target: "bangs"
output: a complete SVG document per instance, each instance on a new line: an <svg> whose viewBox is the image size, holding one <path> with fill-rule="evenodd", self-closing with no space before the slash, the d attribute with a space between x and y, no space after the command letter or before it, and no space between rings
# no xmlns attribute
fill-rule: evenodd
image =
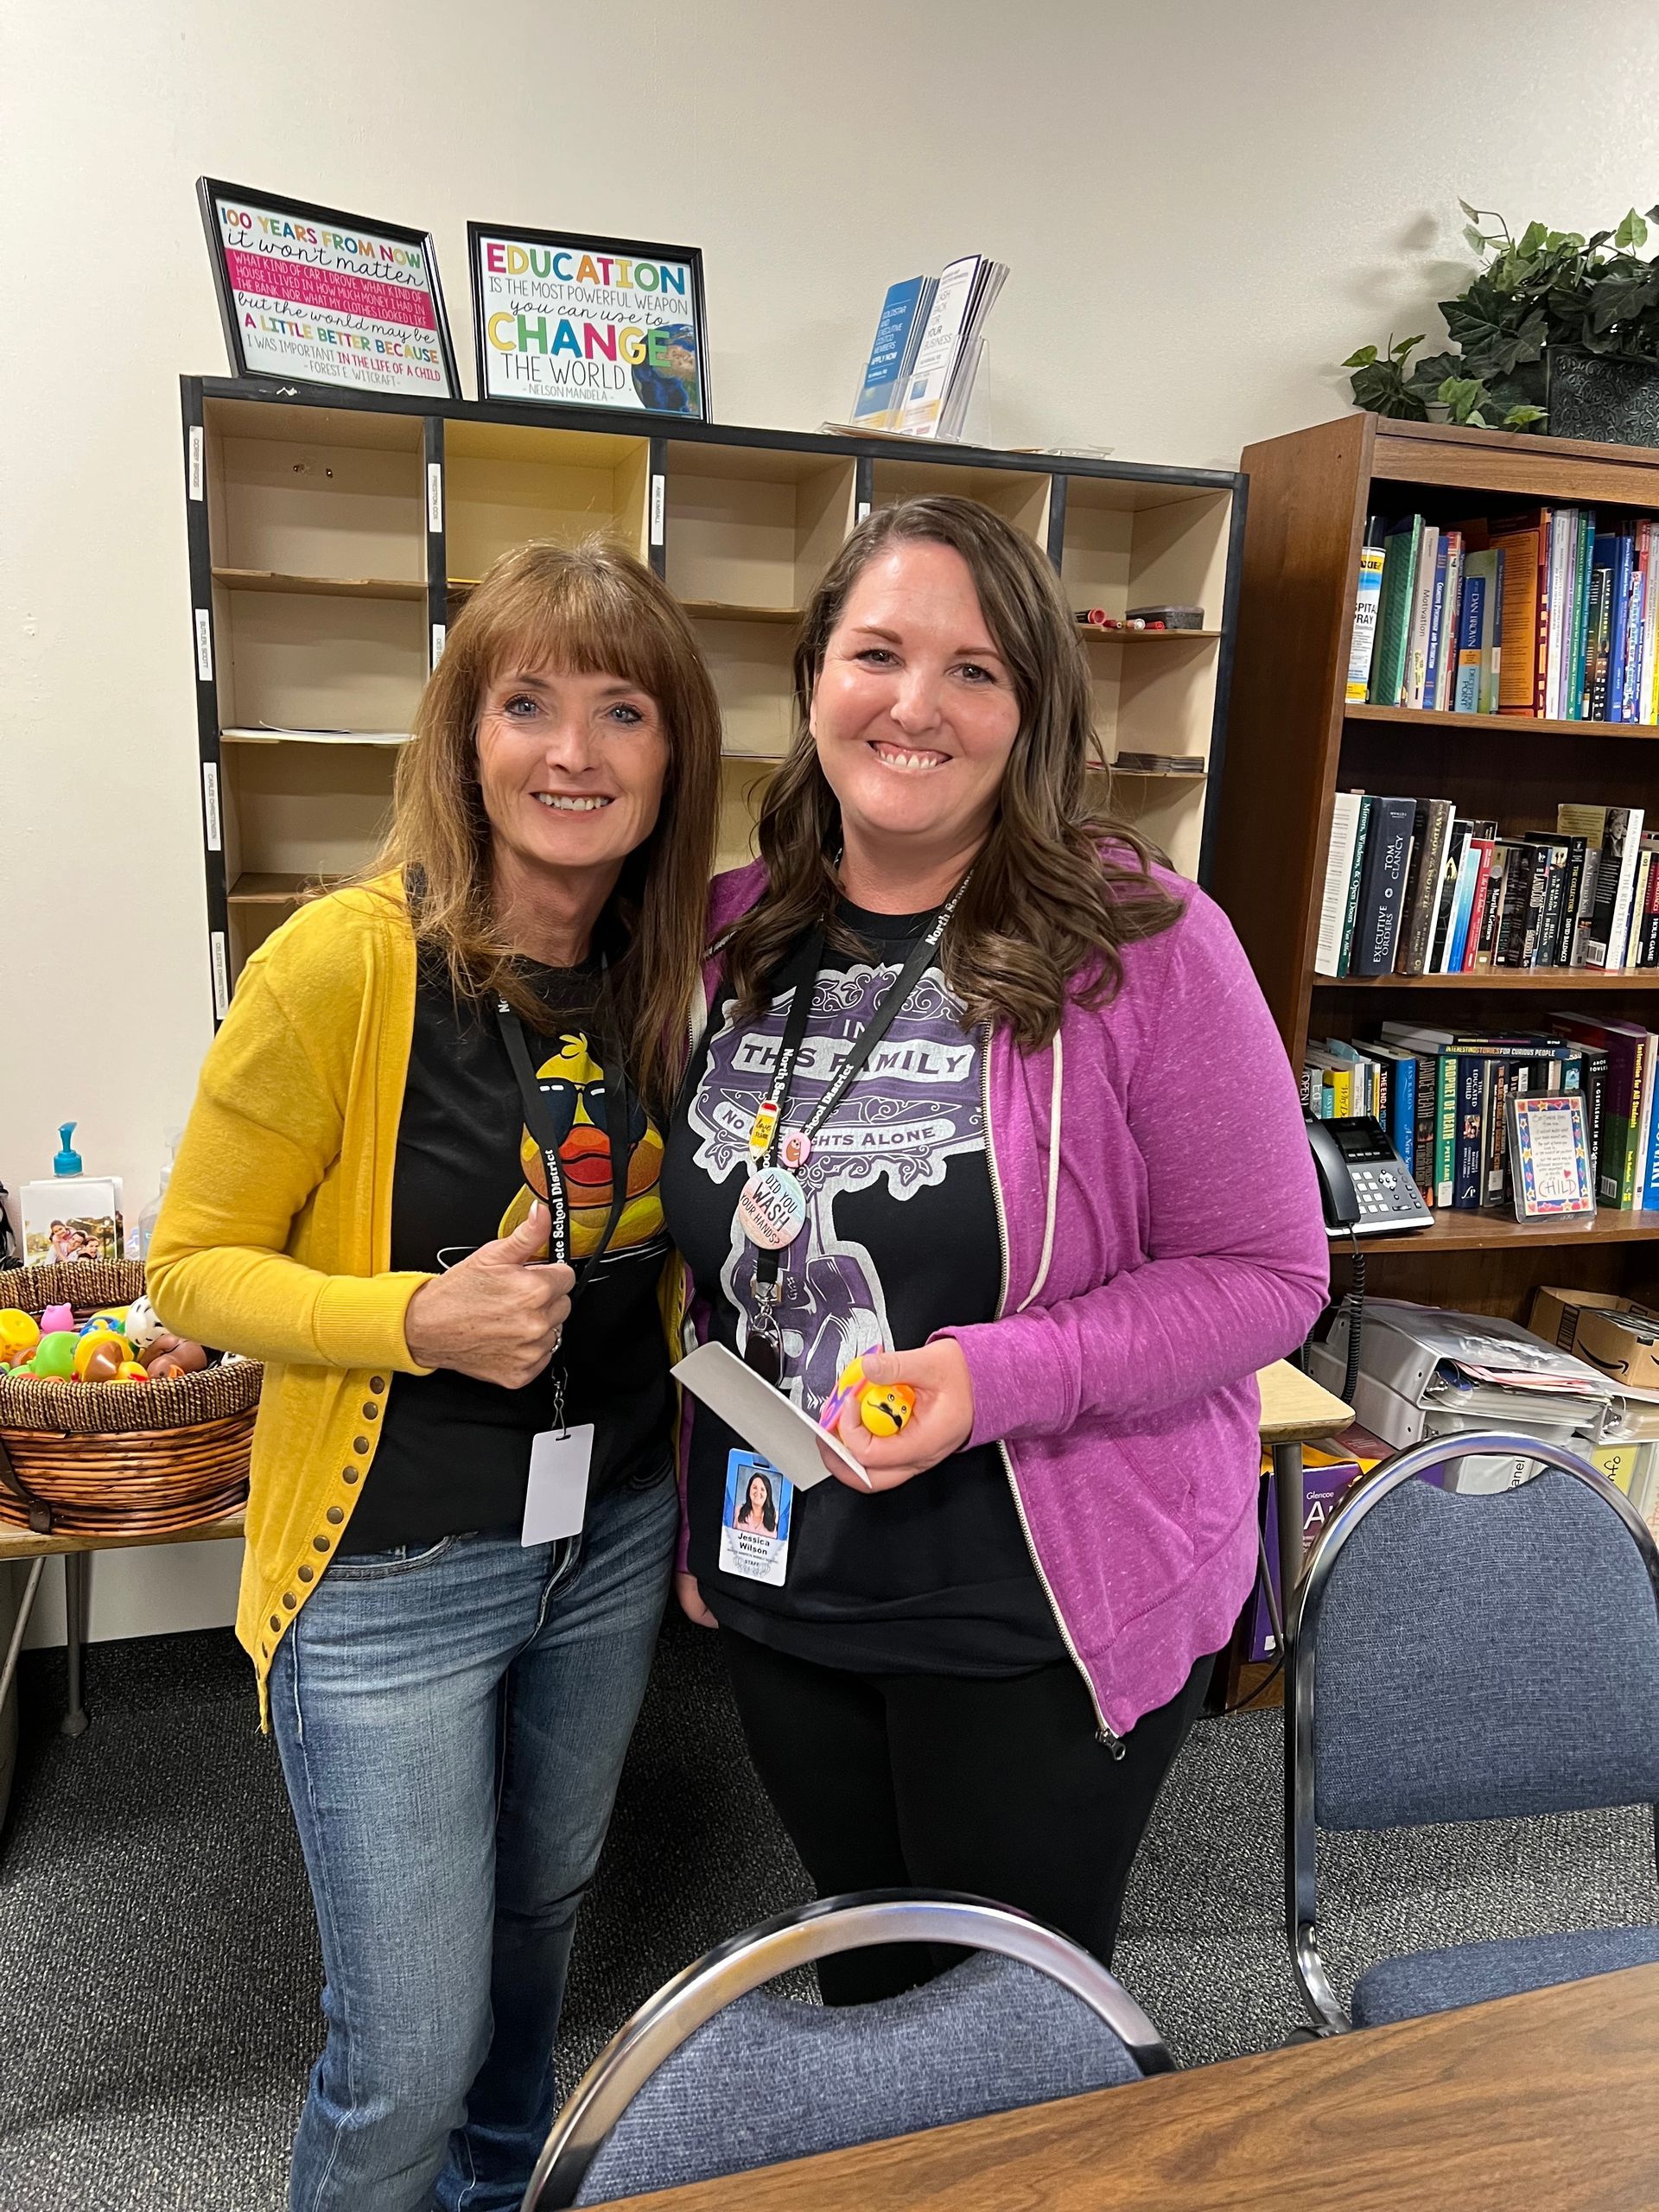
<svg viewBox="0 0 1659 2212"><path fill-rule="evenodd" d="M677 607L633 575L604 561L549 548L555 558L544 569L537 563L488 596L470 639L459 639L477 672L480 689L511 672L527 674L543 667L569 674L612 676L651 695L671 731L689 657L696 647Z"/></svg>

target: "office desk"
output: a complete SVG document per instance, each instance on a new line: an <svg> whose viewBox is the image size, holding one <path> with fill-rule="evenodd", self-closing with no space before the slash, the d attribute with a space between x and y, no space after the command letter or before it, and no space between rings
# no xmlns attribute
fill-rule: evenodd
<svg viewBox="0 0 1659 2212"><path fill-rule="evenodd" d="M87 1557L92 1551L237 1538L244 1535L244 1516L241 1511L188 1529L159 1534L64 1533L41 1534L0 1522L0 1562L29 1560L33 1563L9 1648L0 1665L0 1701L3 1700L11 1682L47 1557L61 1554L65 1564L66 1630L67 1673L67 1709L60 1728L65 1734L79 1735L88 1725L82 1701L81 1673Z"/></svg>
<svg viewBox="0 0 1659 2212"><path fill-rule="evenodd" d="M1303 1558L1304 1501L1302 1446L1345 1428L1354 1420L1353 1409L1288 1363L1281 1360L1257 1373L1261 1398L1260 1429L1262 1440L1273 1452L1277 1505L1281 1618L1288 1618L1290 1599Z"/></svg>
<svg viewBox="0 0 1659 2212"><path fill-rule="evenodd" d="M1659 1967L1650 1967L1373 2030L632 2200L645 2212L1643 2212L1659 2204Z"/></svg>

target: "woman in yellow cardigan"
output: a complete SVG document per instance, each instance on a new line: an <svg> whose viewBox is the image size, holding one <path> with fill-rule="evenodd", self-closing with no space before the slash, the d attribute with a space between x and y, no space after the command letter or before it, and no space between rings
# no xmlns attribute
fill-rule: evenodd
<svg viewBox="0 0 1659 2212"><path fill-rule="evenodd" d="M696 976L719 794L719 709L689 626L663 585L625 554L530 545L499 561L454 624L399 765L393 829L381 874L306 906L252 956L207 1063L149 1255L150 1296L170 1327L269 1363L254 1446L238 1633L253 1660L302 1841L321 1934L327 2034L294 2145L293 2212L482 2212L518 2205L553 2110L552 2050L577 1905L597 1859L664 1599L677 1535L659 1135Z"/></svg>

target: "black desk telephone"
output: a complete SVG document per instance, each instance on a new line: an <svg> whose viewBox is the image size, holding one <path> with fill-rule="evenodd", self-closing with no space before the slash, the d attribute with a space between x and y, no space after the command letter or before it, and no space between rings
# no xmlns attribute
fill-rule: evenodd
<svg viewBox="0 0 1659 2212"><path fill-rule="evenodd" d="M1417 1188L1411 1171L1395 1151L1379 1123L1371 1117L1348 1117L1323 1120L1309 1118L1305 1122L1320 1185L1325 1223L1332 1236L1365 1236L1432 1225L1433 1217Z"/></svg>

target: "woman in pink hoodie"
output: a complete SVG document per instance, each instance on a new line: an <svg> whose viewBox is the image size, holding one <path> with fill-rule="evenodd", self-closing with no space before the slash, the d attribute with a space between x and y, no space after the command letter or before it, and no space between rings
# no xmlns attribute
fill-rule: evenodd
<svg viewBox="0 0 1659 2212"><path fill-rule="evenodd" d="M1259 1368L1300 1343L1326 1297L1327 1250L1293 1074L1252 974L1220 910L1098 810L1085 772L1094 753L1089 677L1058 577L1033 544L982 505L934 496L878 512L855 531L811 601L794 661L800 728L766 798L759 861L715 884L707 1023L669 1140L662 1185L669 1224L690 1270L694 1319L816 1415L855 1354L872 1381L908 1385L915 1408L898 1435L874 1436L850 1407L839 1428L866 1473L799 1492L770 1468L779 1529L765 1546L743 1541L728 1507L762 1460L704 1408L694 1414L685 1459L684 1610L721 1632L752 1757L821 1894L890 1885L975 1891L1031 1910L1109 1960L1133 1853L1254 1579ZM925 1979L936 1962L888 1946L823 1964L825 1998L861 2002Z"/></svg>

